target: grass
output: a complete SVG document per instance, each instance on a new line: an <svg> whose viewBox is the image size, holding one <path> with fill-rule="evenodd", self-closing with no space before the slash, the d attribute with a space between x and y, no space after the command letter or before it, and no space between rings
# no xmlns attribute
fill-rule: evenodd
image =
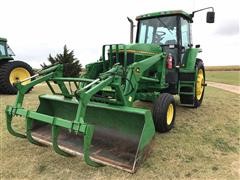
<svg viewBox="0 0 240 180"><path fill-rule="evenodd" d="M209 87L207 87L204 101L201 107L197 109L188 108L177 106L176 122L175 128L168 133L160 134L156 132L152 147L152 151L149 157L143 162L141 166L135 174L131 174L108 166L97 168L91 167L85 164L82 158L78 157L73 157L69 158L58 155L49 147L40 147L29 143L26 139L22 139L11 136L7 131L5 127L4 107L8 104L13 104L15 96L6 96L0 95L0 132L1 142L0 140L1 156L0 160L1 168L1 179L100 179L183 179L187 178L196 179L240 179L239 171L240 163L239 158L240 148L240 122L239 118L240 100L239 95ZM37 95L46 92L45 86L38 86L29 94L25 98L25 105L27 108L34 109L38 102ZM23 121L15 121L16 128L24 132L24 125ZM152 107L145 103L144 106Z"/></svg>
<svg viewBox="0 0 240 180"><path fill-rule="evenodd" d="M206 77L207 81L211 81L216 82L229 84L234 85L240 85L240 71L206 71Z"/></svg>
<svg viewBox="0 0 240 180"><path fill-rule="evenodd" d="M206 66L206 70L209 71L240 71L240 66L238 65L232 65L230 66Z"/></svg>

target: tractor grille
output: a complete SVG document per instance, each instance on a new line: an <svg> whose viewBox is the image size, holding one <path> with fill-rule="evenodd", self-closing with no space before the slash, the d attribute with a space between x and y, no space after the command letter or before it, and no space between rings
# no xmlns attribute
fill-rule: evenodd
<svg viewBox="0 0 240 180"><path fill-rule="evenodd" d="M112 62L112 64L119 63L122 65L124 65L124 52L120 52L118 56L118 59L116 53L113 53ZM127 64L125 65L129 66L128 65L133 63L134 61L134 54L132 53L127 53ZM110 60L110 52L108 55L108 56Z"/></svg>

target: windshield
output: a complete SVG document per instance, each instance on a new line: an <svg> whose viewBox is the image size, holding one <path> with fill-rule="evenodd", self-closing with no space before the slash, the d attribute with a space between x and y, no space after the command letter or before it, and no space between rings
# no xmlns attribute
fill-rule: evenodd
<svg viewBox="0 0 240 180"><path fill-rule="evenodd" d="M177 36L176 32L177 22L177 17L175 16L166 16L164 17L159 17L150 19L140 20L139 23L138 44L139 43L157 44L164 45L177 44Z"/></svg>
<svg viewBox="0 0 240 180"><path fill-rule="evenodd" d="M5 47L4 45L0 43L0 56L6 56L6 52Z"/></svg>

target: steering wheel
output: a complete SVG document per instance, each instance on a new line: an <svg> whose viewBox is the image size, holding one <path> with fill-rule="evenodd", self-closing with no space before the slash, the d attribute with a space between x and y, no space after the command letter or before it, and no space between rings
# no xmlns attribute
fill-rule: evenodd
<svg viewBox="0 0 240 180"><path fill-rule="evenodd" d="M157 32L156 30L156 34L160 36L162 36L166 34L166 32L158 30Z"/></svg>
<svg viewBox="0 0 240 180"><path fill-rule="evenodd" d="M157 44L160 44L162 39L165 37L163 37L166 33L167 32L160 31L156 31L156 33L153 39L153 42Z"/></svg>

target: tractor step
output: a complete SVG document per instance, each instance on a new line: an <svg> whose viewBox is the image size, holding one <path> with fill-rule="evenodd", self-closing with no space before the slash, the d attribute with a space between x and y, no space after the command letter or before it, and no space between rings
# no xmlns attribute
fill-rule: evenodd
<svg viewBox="0 0 240 180"><path fill-rule="evenodd" d="M179 80L180 84L190 84L194 85L195 83L195 81L180 81Z"/></svg>
<svg viewBox="0 0 240 180"><path fill-rule="evenodd" d="M192 95L193 97L194 93L192 92L179 92L179 94L188 95Z"/></svg>
<svg viewBox="0 0 240 180"><path fill-rule="evenodd" d="M178 106L190 107L194 107L194 104L185 104L181 103L177 105L180 105Z"/></svg>

